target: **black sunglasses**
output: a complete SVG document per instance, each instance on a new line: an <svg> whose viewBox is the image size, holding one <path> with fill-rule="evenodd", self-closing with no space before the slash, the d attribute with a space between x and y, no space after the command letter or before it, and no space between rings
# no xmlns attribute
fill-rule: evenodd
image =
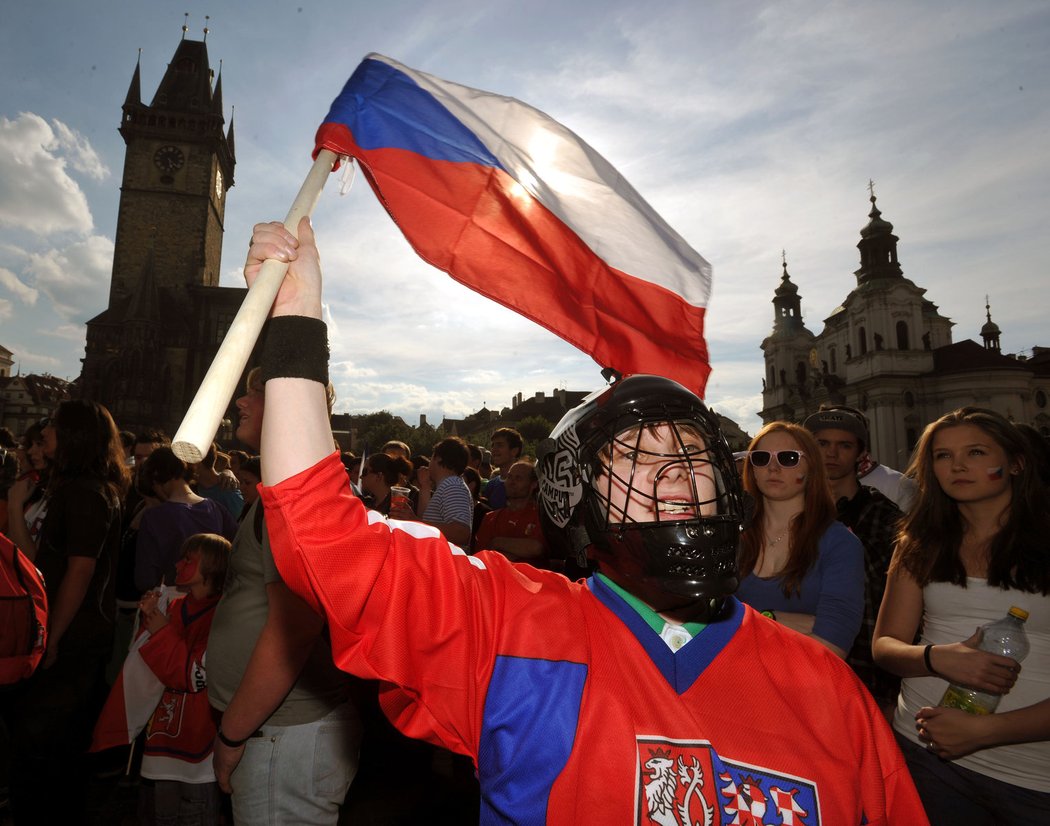
<svg viewBox="0 0 1050 826"><path fill-rule="evenodd" d="M792 468L797 466L804 455L803 451L793 450L784 450L773 452L765 450L754 450L749 452L748 457L750 462L757 467L766 467L774 456L778 465L783 468Z"/></svg>

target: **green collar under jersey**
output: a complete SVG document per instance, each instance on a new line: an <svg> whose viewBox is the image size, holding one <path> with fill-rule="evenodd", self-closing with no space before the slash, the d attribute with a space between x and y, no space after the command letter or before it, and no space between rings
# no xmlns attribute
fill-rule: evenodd
<svg viewBox="0 0 1050 826"><path fill-rule="evenodd" d="M601 581L621 597L654 631L658 635L662 635L665 626L669 623L648 605L637 597L625 590L606 576L596 572L595 576L599 577ZM706 623L692 622L681 624L693 638L706 627Z"/></svg>

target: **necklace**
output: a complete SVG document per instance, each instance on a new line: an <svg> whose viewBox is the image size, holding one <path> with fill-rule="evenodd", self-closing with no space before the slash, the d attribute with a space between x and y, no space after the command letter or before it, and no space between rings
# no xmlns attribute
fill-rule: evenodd
<svg viewBox="0 0 1050 826"><path fill-rule="evenodd" d="M785 530L773 540L767 542L766 544L768 548L771 548L781 541L788 532L789 531Z"/></svg>

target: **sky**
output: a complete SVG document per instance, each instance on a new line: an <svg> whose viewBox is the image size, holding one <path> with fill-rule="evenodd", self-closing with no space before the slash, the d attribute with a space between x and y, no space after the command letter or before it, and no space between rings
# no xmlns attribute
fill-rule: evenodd
<svg viewBox="0 0 1050 826"><path fill-rule="evenodd" d="M143 98L149 102L181 37L185 11L191 39L206 37L211 65L222 70L224 106L236 132L235 186L228 192L221 284L244 285L239 271L254 222L283 218L309 167L314 134L330 103L361 59L372 50L449 80L522 99L565 124L605 156L714 269L705 330L713 369L705 394L709 405L753 433L760 427L762 340L771 330L782 252L802 298L803 321L815 334L856 283L859 231L868 221L870 179L884 217L895 225L903 271L955 324L953 339L979 338L987 294L1008 354L1050 344L1045 319L1050 177L1050 7L1044 0L884 0L880 3L728 0L597 1L395 0L368 4L343 0L187 0L179 5L159 0L37 1L0 3L0 344L14 352L19 370L76 378L84 352L85 322L107 306L124 146L116 128L140 48ZM604 383L593 360L539 326L473 293L416 257L360 176L343 195L335 173L313 215L325 269L337 412L391 411L412 424L509 406L514 394L593 389Z"/></svg>

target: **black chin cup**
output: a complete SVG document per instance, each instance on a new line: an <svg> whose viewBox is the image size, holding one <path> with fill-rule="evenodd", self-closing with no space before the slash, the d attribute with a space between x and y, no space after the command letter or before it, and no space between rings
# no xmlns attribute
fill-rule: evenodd
<svg viewBox="0 0 1050 826"><path fill-rule="evenodd" d="M737 557L740 528L738 519L730 517L710 517L702 520L689 522L636 524L628 527L611 528L592 538L598 552L609 566L621 573L626 581L621 584L629 590L632 582L637 582L640 590L661 592L667 595L670 602L707 602L716 614L725 599L736 591L739 583Z"/></svg>

